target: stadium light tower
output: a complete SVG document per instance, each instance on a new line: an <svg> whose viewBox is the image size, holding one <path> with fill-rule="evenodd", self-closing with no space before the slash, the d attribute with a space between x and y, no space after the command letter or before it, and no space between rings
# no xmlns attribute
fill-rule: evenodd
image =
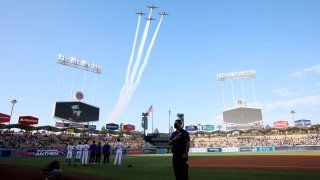
<svg viewBox="0 0 320 180"><path fill-rule="evenodd" d="M217 80L221 82L222 89L223 111L223 120L226 124L226 128L233 129L237 129L242 130L240 129L261 128L263 125L263 121L262 113L261 109L257 107L257 104L255 90L253 80L257 75L256 70L250 70L246 71L236 72L222 73L216 75ZM251 107L247 107L247 101L245 95L243 79L251 79L252 92L254 101L254 105ZM228 81L226 80L230 80L232 93L232 107L226 109L225 97L224 92L224 81ZM235 91L237 91L237 88L234 88L234 81L241 81L241 86L240 93L242 89L242 94L240 98L236 99L235 96Z"/></svg>
<svg viewBox="0 0 320 180"><path fill-rule="evenodd" d="M73 67L92 72L99 74L103 73L102 72L102 67L103 66L91 63L90 63L84 60L79 60L74 57L70 57L63 55L59 54L57 60L58 60L57 63L64 65Z"/></svg>
<svg viewBox="0 0 320 180"><path fill-rule="evenodd" d="M12 103L12 107L10 116L9 123L10 124L11 119L13 111L14 104L15 105L18 101L15 99L11 100L13 101L9 101Z"/></svg>
<svg viewBox="0 0 320 180"><path fill-rule="evenodd" d="M231 80L232 93L233 97L233 101L234 103L236 102L235 99L233 83L233 79L234 80L240 79L241 81L243 100L245 100L244 88L242 79L246 79L250 78L251 79L253 92L255 104L256 104L256 98L255 91L254 87L253 78L255 78L257 74L256 75L256 70L248 70L250 71L234 72L217 74L217 81L218 79L221 83L222 89L222 97L223 101L224 109L226 109L225 106L224 89L223 82L227 80Z"/></svg>
<svg viewBox="0 0 320 180"><path fill-rule="evenodd" d="M102 73L102 66L97 64L95 64L88 62L85 60L81 60L77 59L74 57L70 57L60 54L59 54L57 59L57 63L63 65L72 67L80 69L86 71L92 72L96 74L100 74ZM60 78L58 94L58 99L60 98L60 94L62 78L63 74L63 69L62 67ZM93 104L95 104L95 100L96 84L96 75L95 76L94 87L94 91ZM71 94L73 94L74 75L73 74L72 87ZM84 86L85 88L86 80L86 79L84 79Z"/></svg>

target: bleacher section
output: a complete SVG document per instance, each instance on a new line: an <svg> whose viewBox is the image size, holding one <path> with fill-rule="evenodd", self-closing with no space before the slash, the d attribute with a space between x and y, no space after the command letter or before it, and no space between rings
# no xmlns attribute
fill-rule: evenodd
<svg viewBox="0 0 320 180"><path fill-rule="evenodd" d="M170 148L169 143L169 142L171 135L166 133L154 133L150 134L146 134L148 135L144 137L145 141L149 143L157 148Z"/></svg>

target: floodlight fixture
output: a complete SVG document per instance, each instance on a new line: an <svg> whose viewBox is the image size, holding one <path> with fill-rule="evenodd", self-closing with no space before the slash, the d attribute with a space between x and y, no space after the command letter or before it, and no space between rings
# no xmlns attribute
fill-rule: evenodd
<svg viewBox="0 0 320 180"><path fill-rule="evenodd" d="M217 74L217 79L220 81L228 80L229 79L231 80L238 79L255 78L256 76L256 70L248 70L250 71L235 72L225 73Z"/></svg>
<svg viewBox="0 0 320 180"><path fill-rule="evenodd" d="M86 60L79 60L74 57L70 57L60 54L59 54L57 59L57 63L64 65L70 66L73 67L84 70L92 72L99 74L103 73L102 72L102 66L100 65L95 64L87 62Z"/></svg>

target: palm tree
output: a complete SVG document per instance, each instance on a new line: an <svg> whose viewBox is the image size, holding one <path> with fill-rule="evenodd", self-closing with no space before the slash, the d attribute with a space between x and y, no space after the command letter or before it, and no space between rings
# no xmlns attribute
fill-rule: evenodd
<svg viewBox="0 0 320 180"><path fill-rule="evenodd" d="M154 133L159 134L159 131L156 127L153 132Z"/></svg>
<svg viewBox="0 0 320 180"><path fill-rule="evenodd" d="M293 127L295 123L294 121L296 120L294 119L295 111L293 110L292 109L290 113L292 114L293 122Z"/></svg>
<svg viewBox="0 0 320 180"><path fill-rule="evenodd" d="M173 126L170 126L170 132L171 134L174 130Z"/></svg>
<svg viewBox="0 0 320 180"><path fill-rule="evenodd" d="M222 127L223 126L219 125L217 127L219 131L220 131L220 130Z"/></svg>
<svg viewBox="0 0 320 180"><path fill-rule="evenodd" d="M200 123L196 126L198 126L198 131L201 131L201 124Z"/></svg>

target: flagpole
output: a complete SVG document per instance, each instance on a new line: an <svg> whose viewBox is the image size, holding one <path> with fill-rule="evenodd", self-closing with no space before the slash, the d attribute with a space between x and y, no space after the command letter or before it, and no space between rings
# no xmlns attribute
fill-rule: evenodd
<svg viewBox="0 0 320 180"><path fill-rule="evenodd" d="M154 133L153 126L153 120L154 108L152 104L152 133Z"/></svg>

